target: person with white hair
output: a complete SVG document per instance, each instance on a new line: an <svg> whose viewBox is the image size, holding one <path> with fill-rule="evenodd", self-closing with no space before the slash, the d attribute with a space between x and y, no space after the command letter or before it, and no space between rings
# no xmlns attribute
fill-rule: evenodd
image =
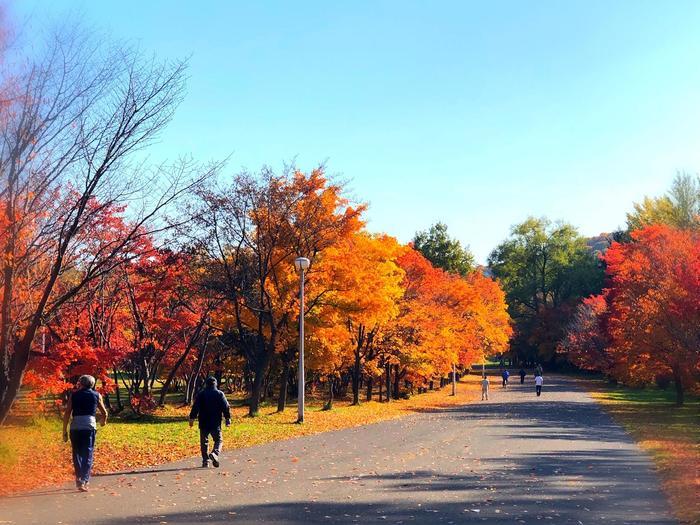
<svg viewBox="0 0 700 525"><path fill-rule="evenodd" d="M76 390L72 392L65 410L63 421L63 438L66 443L70 437L72 451L73 463L75 472L76 486L81 492L87 492L93 461L97 423L97 410L101 413L100 422L103 427L107 421L107 412L102 397L95 389L95 378L89 375L83 375L77 381ZM70 422L70 434L68 428Z"/></svg>

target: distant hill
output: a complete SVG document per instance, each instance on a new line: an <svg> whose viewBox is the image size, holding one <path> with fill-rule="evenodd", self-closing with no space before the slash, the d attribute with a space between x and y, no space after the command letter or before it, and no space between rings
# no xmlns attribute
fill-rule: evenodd
<svg viewBox="0 0 700 525"><path fill-rule="evenodd" d="M596 236L588 238L586 241L587 246L590 248L592 252L597 253L603 254L606 252L612 241L612 234L608 233L602 233Z"/></svg>

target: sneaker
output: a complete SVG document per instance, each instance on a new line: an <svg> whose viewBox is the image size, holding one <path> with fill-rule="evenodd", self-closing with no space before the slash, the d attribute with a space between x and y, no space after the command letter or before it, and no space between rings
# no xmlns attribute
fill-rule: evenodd
<svg viewBox="0 0 700 525"><path fill-rule="evenodd" d="M209 466L208 461L203 461L201 467L204 468L208 468Z"/></svg>
<svg viewBox="0 0 700 525"><path fill-rule="evenodd" d="M82 492L86 492L89 490L87 484L88 483L81 482L78 488L78 490Z"/></svg>
<svg viewBox="0 0 700 525"><path fill-rule="evenodd" d="M82 485L82 481L78 479L76 479L75 484L77 489L80 489L81 485Z"/></svg>
<svg viewBox="0 0 700 525"><path fill-rule="evenodd" d="M212 453L209 454L209 459L211 460L214 467L218 468L220 465L218 458L218 455L212 452Z"/></svg>

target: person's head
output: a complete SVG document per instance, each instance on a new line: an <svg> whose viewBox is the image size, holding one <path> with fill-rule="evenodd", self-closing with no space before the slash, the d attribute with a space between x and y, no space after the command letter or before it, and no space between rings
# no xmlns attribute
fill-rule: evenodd
<svg viewBox="0 0 700 525"><path fill-rule="evenodd" d="M206 378L205 385L209 388L216 388L217 384L217 381L215 377L211 376L210 376Z"/></svg>
<svg viewBox="0 0 700 525"><path fill-rule="evenodd" d="M77 383L80 389L90 389L94 388L96 381L94 377L89 375L83 375L79 377L79 378Z"/></svg>

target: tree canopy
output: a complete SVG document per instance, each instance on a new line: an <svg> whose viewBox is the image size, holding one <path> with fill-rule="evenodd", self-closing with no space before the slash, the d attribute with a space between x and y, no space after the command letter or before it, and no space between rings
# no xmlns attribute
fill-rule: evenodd
<svg viewBox="0 0 700 525"><path fill-rule="evenodd" d="M506 293L510 314L517 326L512 348L520 359L529 361L538 360L552 361L555 357L555 350L572 309L581 298L599 291L602 285L603 270L583 238L572 225L564 224L555 224L545 218L531 218L513 227L511 237L499 245L489 256L489 266L495 277L499 279Z"/></svg>
<svg viewBox="0 0 700 525"><path fill-rule="evenodd" d="M413 242L414 248L418 251L436 267L444 270L448 272L464 276L474 269L475 265L474 258L468 248L463 247L459 241L450 237L447 231L447 225L438 221L426 231L417 232L414 237Z"/></svg>

